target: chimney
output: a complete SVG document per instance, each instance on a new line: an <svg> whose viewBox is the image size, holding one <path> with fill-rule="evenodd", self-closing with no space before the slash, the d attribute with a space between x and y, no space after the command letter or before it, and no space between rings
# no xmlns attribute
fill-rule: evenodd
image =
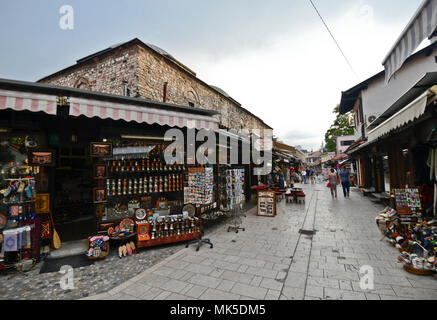
<svg viewBox="0 0 437 320"><path fill-rule="evenodd" d="M168 82L164 82L163 97L163 102L165 103L167 100L167 92Z"/></svg>

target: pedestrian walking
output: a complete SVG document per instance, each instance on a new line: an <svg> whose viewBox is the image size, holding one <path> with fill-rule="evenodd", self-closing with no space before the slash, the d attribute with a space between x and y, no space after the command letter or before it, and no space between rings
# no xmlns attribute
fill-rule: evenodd
<svg viewBox="0 0 437 320"><path fill-rule="evenodd" d="M311 172L311 184L316 184L316 179L315 181L316 177L315 175L315 171L314 168Z"/></svg>
<svg viewBox="0 0 437 320"><path fill-rule="evenodd" d="M307 184L306 178L307 174L308 173L304 170L302 170L302 174L301 172L303 183L306 184Z"/></svg>
<svg viewBox="0 0 437 320"><path fill-rule="evenodd" d="M328 177L328 185L330 188L331 194L333 199L336 198L337 198L337 193L338 177L336 173L333 171L335 171L332 167L331 172Z"/></svg>
<svg viewBox="0 0 437 320"><path fill-rule="evenodd" d="M345 198L349 198L350 194L350 174L349 170L346 169L348 168L342 167L340 169L340 178L343 190L344 196Z"/></svg>

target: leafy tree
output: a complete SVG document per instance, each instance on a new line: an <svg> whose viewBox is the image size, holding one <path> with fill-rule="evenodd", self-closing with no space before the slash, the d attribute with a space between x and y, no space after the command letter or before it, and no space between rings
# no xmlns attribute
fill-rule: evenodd
<svg viewBox="0 0 437 320"><path fill-rule="evenodd" d="M328 152L332 152L336 151L336 137L341 136L352 135L354 134L353 119L353 113L352 111L343 115L340 114L339 109L340 105L338 105L334 108L333 113L336 114L336 119L333 124L327 131L325 135L325 144L326 142L325 148Z"/></svg>

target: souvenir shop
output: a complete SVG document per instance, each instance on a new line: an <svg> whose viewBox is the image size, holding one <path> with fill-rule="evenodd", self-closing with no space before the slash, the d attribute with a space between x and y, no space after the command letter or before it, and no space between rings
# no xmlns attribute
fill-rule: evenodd
<svg viewBox="0 0 437 320"><path fill-rule="evenodd" d="M175 164L169 165L164 161L163 150L173 141L164 141L165 130L178 126L186 135L187 127L194 129L208 128L217 131L218 126L214 116L215 112L150 102L139 99L95 93L23 82L1 81L0 86L0 220L1 244L0 268L29 268L43 258L53 248L59 248L62 242L89 238L89 259L101 259L107 256L111 247L122 257L133 253L139 248L195 239L201 235L201 215L217 209L216 167Z"/></svg>
<svg viewBox="0 0 437 320"><path fill-rule="evenodd" d="M393 130L390 126L396 117L391 118L369 133L370 140L372 141L371 154L379 156L379 165L372 176L376 181L376 187L380 190L390 190L390 206L383 210L376 219L377 224L385 238L400 251L399 261L407 272L420 275L434 275L437 271L437 213L436 209L437 153L437 121L434 98L428 100L427 106L419 117Z"/></svg>

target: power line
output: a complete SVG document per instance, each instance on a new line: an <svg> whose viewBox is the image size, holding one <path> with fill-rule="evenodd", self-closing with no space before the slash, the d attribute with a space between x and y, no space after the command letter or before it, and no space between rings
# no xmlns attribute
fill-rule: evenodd
<svg viewBox="0 0 437 320"><path fill-rule="evenodd" d="M312 5L323 23L325 26L330 35L334 41L339 50L343 56L345 60L356 77L358 78L358 77L354 69L344 53L336 39L330 30L328 26L321 15L319 11L315 5L312 0L309 0Z"/></svg>

